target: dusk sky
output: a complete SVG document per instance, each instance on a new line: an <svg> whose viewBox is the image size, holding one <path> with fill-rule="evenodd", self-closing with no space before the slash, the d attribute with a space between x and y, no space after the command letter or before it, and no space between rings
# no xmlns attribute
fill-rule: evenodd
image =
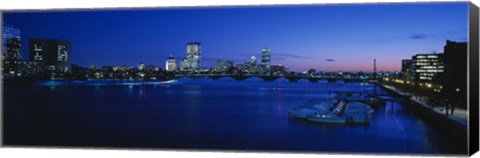
<svg viewBox="0 0 480 158"><path fill-rule="evenodd" d="M5 23L21 30L23 60L28 60L28 38L46 38L67 40L72 42L72 63L88 68L92 62L98 67L106 65L118 66L123 65L135 66L142 62L146 64L153 64L164 68L166 59L171 53L178 61L185 58L185 44L191 41L202 42L202 67L214 67L215 59L230 60L243 63L255 55L259 63L261 58L261 49L267 47L271 49L272 57L272 64L284 64L294 71L305 71L311 68L321 71L373 71L373 59L377 58L377 70L382 71L400 71L401 59L409 59L413 54L423 53L442 52L447 39L464 42L468 37L468 2L463 2L449 3L376 4L271 6L191 8L165 8L105 10L12 12L5 13L3 18Z"/></svg>

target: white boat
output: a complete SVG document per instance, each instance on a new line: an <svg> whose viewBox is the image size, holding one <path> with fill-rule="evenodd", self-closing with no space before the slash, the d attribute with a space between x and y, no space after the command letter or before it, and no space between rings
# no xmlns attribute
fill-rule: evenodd
<svg viewBox="0 0 480 158"><path fill-rule="evenodd" d="M369 123L371 118L371 114L373 113L373 109L369 105L359 102L346 102L342 100L337 103L337 99L319 99L315 98L308 101L304 104L300 105L289 111L289 115L290 117L306 119L313 122L328 123L336 123L340 124L351 123Z"/></svg>
<svg viewBox="0 0 480 158"><path fill-rule="evenodd" d="M331 107L335 104L336 100L332 98L312 98L306 102L298 106L297 106L288 112L288 116L296 118L299 118L306 119L307 117L316 113L324 113L329 111Z"/></svg>
<svg viewBox="0 0 480 158"><path fill-rule="evenodd" d="M339 117L337 113L333 112L329 113L323 114L316 114L312 115L307 118L308 120L313 122L328 123L338 123L345 124L347 122L345 117Z"/></svg>

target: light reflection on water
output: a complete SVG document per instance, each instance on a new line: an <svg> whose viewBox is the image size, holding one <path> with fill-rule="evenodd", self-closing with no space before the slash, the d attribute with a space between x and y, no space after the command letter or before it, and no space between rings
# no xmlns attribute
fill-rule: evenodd
<svg viewBox="0 0 480 158"><path fill-rule="evenodd" d="M354 91L368 93L373 93L373 84L353 83L265 82L258 78L250 78L243 81L236 81L228 78L216 80L205 78L195 80L183 78L178 80L165 82L104 82L100 81L84 82L49 82L44 85L38 83L36 87L23 88L11 87L5 89L5 103L7 114L6 120L16 123L13 127L6 128L9 143L119 146L209 148L224 149L288 150L299 151L329 151L417 153L451 153L459 152L448 140L444 140L445 134L408 111L402 104L395 102L375 111L370 125L332 125L318 124L288 118L287 111L313 97L326 97L332 91ZM377 93L386 94L380 88ZM58 133L66 133L60 137ZM12 109L22 109L11 112ZM18 98L32 98L27 100Z"/></svg>

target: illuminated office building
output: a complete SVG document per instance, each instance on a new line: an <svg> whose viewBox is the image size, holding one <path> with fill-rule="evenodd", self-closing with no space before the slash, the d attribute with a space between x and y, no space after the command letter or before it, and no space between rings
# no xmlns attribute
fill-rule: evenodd
<svg viewBox="0 0 480 158"><path fill-rule="evenodd" d="M188 69L195 70L200 70L201 66L201 44L198 42L190 42L186 44L186 53Z"/></svg>
<svg viewBox="0 0 480 158"><path fill-rule="evenodd" d="M250 59L250 64L252 65L256 65L256 57L254 56L253 55Z"/></svg>
<svg viewBox="0 0 480 158"><path fill-rule="evenodd" d="M184 71L188 69L189 66L188 63L187 59L183 59L185 60L180 61L180 71Z"/></svg>
<svg viewBox="0 0 480 158"><path fill-rule="evenodd" d="M140 63L137 67L139 71L143 71L145 68L145 64L144 63Z"/></svg>
<svg viewBox="0 0 480 158"><path fill-rule="evenodd" d="M272 65L271 67L271 70L272 74L278 75L285 74L288 72L288 67L284 65L280 64L276 65Z"/></svg>
<svg viewBox="0 0 480 158"><path fill-rule="evenodd" d="M413 72L414 74L413 60L409 59L404 59L406 60L402 60L402 69L401 67L402 78L407 81L412 81L414 80L414 76Z"/></svg>
<svg viewBox="0 0 480 158"><path fill-rule="evenodd" d="M57 75L62 75L65 73L71 73L71 44L69 41L49 39L30 39L29 47L30 53L29 52L30 57L30 61L38 62L44 65L44 70L49 71L53 78Z"/></svg>
<svg viewBox="0 0 480 158"><path fill-rule="evenodd" d="M226 61L225 66L228 67L234 67L234 62L232 61Z"/></svg>
<svg viewBox="0 0 480 158"><path fill-rule="evenodd" d="M270 72L271 62L271 55L270 50L269 48L266 48L262 49L262 58L261 63L264 67L264 72L265 70L267 74L268 73Z"/></svg>
<svg viewBox="0 0 480 158"><path fill-rule="evenodd" d="M21 43L20 38L10 38L12 39L7 39L7 41L6 48L7 48L5 60L5 70L8 72L14 71L12 72L15 73L15 71L18 71L18 65L21 64Z"/></svg>
<svg viewBox="0 0 480 158"><path fill-rule="evenodd" d="M223 69L224 65L222 60L216 60L215 69L217 71L223 71Z"/></svg>
<svg viewBox="0 0 480 158"><path fill-rule="evenodd" d="M444 72L443 55L444 54L418 54L412 57L415 71L414 72L414 77L415 81L426 82L430 83L434 82L436 83L440 81Z"/></svg>
<svg viewBox="0 0 480 158"><path fill-rule="evenodd" d="M3 25L2 42L2 59L5 60L7 55L7 41L10 39L21 39L21 33L20 29L15 28L9 25Z"/></svg>
<svg viewBox="0 0 480 158"><path fill-rule="evenodd" d="M166 70L169 71L175 71L176 69L176 59L171 56L167 58L166 63Z"/></svg>

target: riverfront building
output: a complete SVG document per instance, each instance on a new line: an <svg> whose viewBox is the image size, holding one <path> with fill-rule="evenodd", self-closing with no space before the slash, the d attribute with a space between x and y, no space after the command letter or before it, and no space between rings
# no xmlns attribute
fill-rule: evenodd
<svg viewBox="0 0 480 158"><path fill-rule="evenodd" d="M188 69L189 66L188 63L187 59L183 59L185 60L180 61L180 71L184 71Z"/></svg>
<svg viewBox="0 0 480 158"><path fill-rule="evenodd" d="M50 77L54 78L63 76L66 73L71 73L71 44L69 41L49 39L30 39L29 47L30 53L30 61L35 62L39 62L44 66L44 70L49 72Z"/></svg>
<svg viewBox="0 0 480 158"><path fill-rule="evenodd" d="M2 36L3 34L2 41L2 58L3 66L1 71L3 72L2 74L6 77L12 76L16 76L15 74L17 73L20 66L19 66L21 59L21 43L20 30L8 25L3 25Z"/></svg>
<svg viewBox="0 0 480 158"><path fill-rule="evenodd" d="M176 66L177 68L176 63L176 59L170 55L167 59L166 62L166 70L172 72L172 71L176 71Z"/></svg>
<svg viewBox="0 0 480 158"><path fill-rule="evenodd" d="M250 61L251 66L252 65L256 65L256 57L255 56L251 56Z"/></svg>
<svg viewBox="0 0 480 158"><path fill-rule="evenodd" d="M19 71L19 63L20 65L22 60L21 51L21 42L20 38L9 38L11 39L7 39L7 43L6 46L7 50L6 50L4 63L5 69L7 72L11 72L15 73L15 71Z"/></svg>
<svg viewBox="0 0 480 158"><path fill-rule="evenodd" d="M225 67L229 68L233 68L234 66L234 61L229 61L231 60L225 62Z"/></svg>
<svg viewBox="0 0 480 158"><path fill-rule="evenodd" d="M145 64L144 63L140 63L137 67L139 71L144 71L145 67Z"/></svg>
<svg viewBox="0 0 480 158"><path fill-rule="evenodd" d="M5 60L7 56L7 41L10 39L16 39L20 40L21 38L21 33L20 29L15 28L9 25L3 25L3 30L2 36L3 34L2 41L2 59Z"/></svg>
<svg viewBox="0 0 480 158"><path fill-rule="evenodd" d="M198 42L190 42L186 44L186 51L187 65L187 69L194 70L200 70L201 66L201 44Z"/></svg>
<svg viewBox="0 0 480 158"><path fill-rule="evenodd" d="M444 72L443 55L444 54L418 54L412 57L412 59L414 64L414 68L415 70L413 74L414 80L416 81L432 83L433 82L438 83L441 79Z"/></svg>
<svg viewBox="0 0 480 158"><path fill-rule="evenodd" d="M466 108L467 75L467 42L456 42L447 40L444 49L444 58L445 72L443 83L443 92L445 97L453 104L461 106Z"/></svg>
<svg viewBox="0 0 480 158"><path fill-rule="evenodd" d="M271 67L271 71L273 75L284 75L288 73L288 67L284 65L280 64L276 65L272 65Z"/></svg>
<svg viewBox="0 0 480 158"><path fill-rule="evenodd" d="M264 71L267 73L269 73L271 69L271 55L270 50L269 48L266 48L262 49L262 59L261 63L264 68Z"/></svg>
<svg viewBox="0 0 480 158"><path fill-rule="evenodd" d="M419 84L420 86L424 84L434 92L430 95L436 96L439 101L462 108L466 108L467 100L466 96L467 96L467 42L456 42L447 40L445 45L443 54L418 54L413 56L411 60L402 60L402 76L404 80Z"/></svg>
<svg viewBox="0 0 480 158"><path fill-rule="evenodd" d="M413 74L415 70L413 66L414 66L413 61L414 60L408 59L404 59L406 60L402 60L402 66L401 71L402 75L402 79L408 81L413 81L414 79L414 74Z"/></svg>
<svg viewBox="0 0 480 158"><path fill-rule="evenodd" d="M223 61L219 59L217 60L216 61L215 66L215 70L221 72L223 71L224 67Z"/></svg>

